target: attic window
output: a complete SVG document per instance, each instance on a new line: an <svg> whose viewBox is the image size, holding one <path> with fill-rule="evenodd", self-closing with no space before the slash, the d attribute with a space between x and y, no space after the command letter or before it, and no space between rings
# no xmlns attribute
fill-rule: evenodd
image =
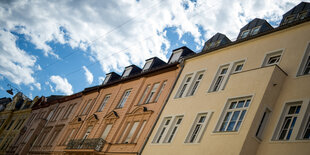
<svg viewBox="0 0 310 155"><path fill-rule="evenodd" d="M258 27L254 27L251 31L251 35L256 35L259 31L261 27L262 26L256 26Z"/></svg>
<svg viewBox="0 0 310 155"><path fill-rule="evenodd" d="M124 72L123 75L123 77L127 77L130 73L132 69L132 67L127 67Z"/></svg>
<svg viewBox="0 0 310 155"><path fill-rule="evenodd" d="M303 19L306 17L308 12L306 11L302 11L304 12L300 12L298 15L298 19L302 20Z"/></svg>
<svg viewBox="0 0 310 155"><path fill-rule="evenodd" d="M243 38L247 37L250 32L250 30L246 30L242 32L241 37L242 38Z"/></svg>
<svg viewBox="0 0 310 155"><path fill-rule="evenodd" d="M107 74L109 75L106 75L106 77L103 83L104 84L106 84L109 80L111 76L111 74Z"/></svg>
<svg viewBox="0 0 310 155"><path fill-rule="evenodd" d="M171 58L170 63L172 63L178 61L182 53L182 50L177 50L179 51L174 51Z"/></svg>
<svg viewBox="0 0 310 155"><path fill-rule="evenodd" d="M284 24L287 24L293 22L295 17L296 16L292 15L287 17L286 18Z"/></svg>
<svg viewBox="0 0 310 155"><path fill-rule="evenodd" d="M144 66L143 71L146 70L148 70L150 67L152 63L152 59L147 61L146 62Z"/></svg>

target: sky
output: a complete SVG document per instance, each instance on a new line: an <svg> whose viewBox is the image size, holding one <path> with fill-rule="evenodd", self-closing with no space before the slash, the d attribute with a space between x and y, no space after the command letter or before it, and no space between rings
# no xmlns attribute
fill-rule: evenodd
<svg viewBox="0 0 310 155"><path fill-rule="evenodd" d="M55 0L51 1L45 0L0 0L0 97L13 97L5 91L12 88L15 94L19 90L32 99L36 96L67 95L79 92L88 87L100 85L105 78L105 74L113 71L121 75L125 67L134 64L142 68L146 59L156 56L167 62L173 49L186 46L198 53L202 49L205 42L218 32L225 34L230 40L235 40L241 28L255 18L262 18L267 20L273 27L277 27L282 19L282 15L300 2L299 0L253 0L249 1L243 0L119 0L115 1L107 0Z"/></svg>

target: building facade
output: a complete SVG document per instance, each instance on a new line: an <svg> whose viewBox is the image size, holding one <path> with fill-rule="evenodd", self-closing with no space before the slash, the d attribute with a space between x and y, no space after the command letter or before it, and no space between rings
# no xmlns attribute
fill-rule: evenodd
<svg viewBox="0 0 310 155"><path fill-rule="evenodd" d="M143 147L161 111L179 73L181 68L179 64L180 57L195 53L186 47L182 47L174 50L172 55L167 64L156 57L148 59L142 69L134 65L126 67L121 76L113 72L106 75L106 78L101 86L98 86L84 90L85 96L80 107L79 114L71 121L63 142L67 142L67 148L63 151L67 154L83 153L100 154L140 154Z"/></svg>
<svg viewBox="0 0 310 155"><path fill-rule="evenodd" d="M184 68L159 119L142 153L144 155L175 154L240 154L244 155L255 154L259 155L290 154L306 155L310 154L310 65L310 35L309 3L303 2L285 14L279 27L273 28L263 19L255 19L241 29L237 40L232 42L224 35L219 33L206 42L204 50L200 53L184 59Z"/></svg>
<svg viewBox="0 0 310 155"><path fill-rule="evenodd" d="M0 154L6 154L6 152L9 148L13 141L15 137L17 137L22 130L24 125L28 118L31 112L31 108L33 104L33 101L32 101L27 97L20 92L18 92L13 98L11 102L7 104L6 104L5 108L3 107L1 112L0 113L0 143Z"/></svg>

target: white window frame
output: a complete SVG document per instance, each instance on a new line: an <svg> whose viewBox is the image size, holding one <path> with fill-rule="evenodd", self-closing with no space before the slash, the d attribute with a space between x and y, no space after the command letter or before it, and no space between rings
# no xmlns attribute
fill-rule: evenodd
<svg viewBox="0 0 310 155"><path fill-rule="evenodd" d="M277 64L277 66L280 62L283 56L284 50L285 49L278 49L280 50L276 50L271 52L266 53L264 58L263 60L262 67L269 66ZM273 63L269 63L271 57L272 58L276 57L279 56L279 60L278 58L277 62Z"/></svg>
<svg viewBox="0 0 310 155"><path fill-rule="evenodd" d="M173 63L178 61L180 58L182 54L183 49L182 51L182 49L178 50L173 52L169 63Z"/></svg>
<svg viewBox="0 0 310 155"><path fill-rule="evenodd" d="M143 71L144 71L149 69L153 62L153 59L146 61L145 66L144 64Z"/></svg>
<svg viewBox="0 0 310 155"><path fill-rule="evenodd" d="M186 96L187 93L186 93L188 90L192 81L193 77L193 73L185 75L185 77L183 79L182 83L179 88L175 97L176 98L181 98L185 96ZM184 89L185 84L186 86ZM189 80L187 79L190 78Z"/></svg>
<svg viewBox="0 0 310 155"><path fill-rule="evenodd" d="M117 108L123 108L127 100L131 93L131 90L133 89L129 89L125 90L125 91L122 96L121 101L120 99L118 106L117 104Z"/></svg>
<svg viewBox="0 0 310 155"><path fill-rule="evenodd" d="M307 17L308 11L309 10L304 10L306 11L303 11L299 13L298 12L297 18L300 20L302 20Z"/></svg>
<svg viewBox="0 0 310 155"><path fill-rule="evenodd" d="M208 92L216 92L223 89L221 88L224 88L224 84L229 74L230 68L231 65L229 64L224 64L226 65L221 65L218 69L218 70L215 76L210 88ZM223 77L222 78L219 84L218 83L218 87L215 86L217 85L219 77ZM222 73L223 69L226 69L226 72L224 73ZM216 87L216 90L215 88Z"/></svg>
<svg viewBox="0 0 310 155"><path fill-rule="evenodd" d="M160 89L156 96L156 97L154 101L155 102L157 102L166 85L167 85L167 81L164 81L162 84Z"/></svg>
<svg viewBox="0 0 310 155"><path fill-rule="evenodd" d="M111 96L112 95L109 94L105 95L105 96L97 111L98 112L102 112L105 106L111 97Z"/></svg>
<svg viewBox="0 0 310 155"><path fill-rule="evenodd" d="M261 26L257 26L257 27L252 28L251 33L250 35L254 35L258 34L258 33L261 28Z"/></svg>
<svg viewBox="0 0 310 155"><path fill-rule="evenodd" d="M203 78L204 78L204 72L206 71L200 71L196 73L194 79L195 80L193 80L188 92L187 96L193 96L197 91L197 90L199 87Z"/></svg>
<svg viewBox="0 0 310 155"><path fill-rule="evenodd" d="M104 139L105 141L110 132L113 126L112 122L111 124L106 124L104 131L102 133L100 138Z"/></svg>
<svg viewBox="0 0 310 155"><path fill-rule="evenodd" d="M143 104L146 96L148 93L151 86L152 85L148 84L145 89L138 104L139 105Z"/></svg>
<svg viewBox="0 0 310 155"><path fill-rule="evenodd" d="M143 119L142 124L140 122L141 126L140 124L140 128L139 126L137 130L139 130L134 138L133 143L137 143L137 141L140 136L140 135L142 132L144 128L147 121L145 119L144 121Z"/></svg>
<svg viewBox="0 0 310 155"><path fill-rule="evenodd" d="M238 132L241 128L244 121L245 121L247 112L249 108L253 101L253 97L251 96L243 96L245 97L240 97L232 98L228 99L227 103L226 103L220 118L217 124L215 132L220 132L218 133L227 132ZM234 121L233 118L233 117L236 112L237 113L237 117ZM244 101L242 105L240 104L241 107L238 107L240 101ZM231 122L232 126L233 125L231 130L228 128ZM226 124L222 131L222 127L225 122L226 122ZM242 115L243 111L244 113L242 117ZM239 121L241 123L238 125ZM233 121L234 123L234 124L232 123ZM229 115L227 114L230 113Z"/></svg>
<svg viewBox="0 0 310 155"><path fill-rule="evenodd" d="M134 121L134 122L130 124L132 124L130 129L127 135L126 136L126 137L123 142L123 143L127 143L125 144L130 143L131 143L131 141L140 123L139 121Z"/></svg>
<svg viewBox="0 0 310 155"><path fill-rule="evenodd" d="M241 36L241 39L248 37L246 36L249 36L251 29L247 30L242 31L240 38ZM244 35L245 34L247 35Z"/></svg>
<svg viewBox="0 0 310 155"><path fill-rule="evenodd" d="M204 112L202 113L198 113L196 117L188 134L185 140L185 143L199 143L201 140L203 136L206 129L208 123L212 115L212 112ZM204 116L203 122L201 122L201 121Z"/></svg>
<svg viewBox="0 0 310 155"><path fill-rule="evenodd" d="M168 131L172 118L173 117L164 117L160 126L158 129L156 134L152 142L153 143L162 143L164 140Z"/></svg>
<svg viewBox="0 0 310 155"><path fill-rule="evenodd" d="M234 62L233 66L232 73L237 73L242 71L245 64L245 60L241 60L241 61ZM241 66L241 69L239 70L237 70L238 65L239 66Z"/></svg>
<svg viewBox="0 0 310 155"><path fill-rule="evenodd" d="M126 67L122 77L126 77L129 76L130 73L132 69L132 67L127 67L127 69Z"/></svg>
<svg viewBox="0 0 310 155"><path fill-rule="evenodd" d="M306 68L306 66L310 65L310 42L308 42L306 48L301 62L299 66L299 71L298 69L297 76L299 76L310 75L310 71L308 74L305 74Z"/></svg>
<svg viewBox="0 0 310 155"><path fill-rule="evenodd" d="M179 129L180 124L182 123L183 119L184 116L182 115L180 116L178 116L174 117L173 121L167 133L167 135L164 140L163 142L166 143L171 143L174 138L175 137L177 132Z"/></svg>
<svg viewBox="0 0 310 155"><path fill-rule="evenodd" d="M145 101L145 105L146 104L153 102L153 99L155 95L160 84L161 83L157 83L153 84L153 86L149 94L148 95L148 96Z"/></svg>
<svg viewBox="0 0 310 155"><path fill-rule="evenodd" d="M103 84L106 84L109 80L111 78L111 74L107 74L109 75L106 75L105 80L104 79Z"/></svg>

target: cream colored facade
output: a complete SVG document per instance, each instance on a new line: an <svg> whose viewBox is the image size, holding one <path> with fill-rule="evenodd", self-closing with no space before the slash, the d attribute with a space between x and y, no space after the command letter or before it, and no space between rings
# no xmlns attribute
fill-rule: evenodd
<svg viewBox="0 0 310 155"><path fill-rule="evenodd" d="M305 130L309 122L310 104L310 74L304 75L299 74L310 52L310 23L308 19L302 23L290 25L259 36L235 42L225 47L191 57L184 61L184 68L168 101L142 153L144 155L153 155L176 154L180 155L197 154L223 155L232 154L253 155L251 154L264 155L287 154L310 155L310 138L303 138ZM264 65L266 59L270 58L270 53L275 53L282 51L278 64ZM290 117L292 123L296 117L295 125L290 124L292 131L290 137L288 129L284 137L279 135L284 131L283 124ZM228 67L218 90L213 92L216 79L224 67ZM189 94L200 72L204 74L193 96ZM225 116L229 111L233 112L240 111L234 125L232 117L226 120ZM239 103L250 101L247 107L245 102L242 108L231 108L235 100ZM286 111L294 105L296 110L292 115L288 116ZM239 63L243 63L242 70L234 71ZM188 84L185 90L181 96L182 88L186 83ZM192 135L197 127L196 136ZM242 120L241 111L245 111ZM225 119L228 124L224 129ZM230 130L228 123L233 124ZM178 118L183 119L177 123ZM191 79L187 81L189 75Z"/></svg>

